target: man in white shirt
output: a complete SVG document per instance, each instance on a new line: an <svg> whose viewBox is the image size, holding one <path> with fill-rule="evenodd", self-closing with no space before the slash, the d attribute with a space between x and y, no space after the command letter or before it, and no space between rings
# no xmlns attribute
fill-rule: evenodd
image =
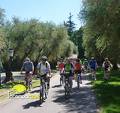
<svg viewBox="0 0 120 113"><path fill-rule="evenodd" d="M42 61L38 63L37 67L38 71L38 74L42 77L43 77L44 80L48 82L48 89L50 86L50 81L51 71L50 64L47 60L47 57L46 56L42 56Z"/></svg>

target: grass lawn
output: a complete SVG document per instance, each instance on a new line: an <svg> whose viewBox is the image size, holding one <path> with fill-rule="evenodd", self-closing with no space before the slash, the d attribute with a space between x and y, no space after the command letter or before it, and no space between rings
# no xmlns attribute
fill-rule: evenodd
<svg viewBox="0 0 120 113"><path fill-rule="evenodd" d="M8 98L9 90L10 92L11 88L14 88L12 87L18 84L24 84L24 81L20 80L20 81L11 82L4 84L3 83L0 87L0 102ZM40 80L39 79L35 79L35 77L32 81L32 88L34 88L40 86Z"/></svg>
<svg viewBox="0 0 120 113"><path fill-rule="evenodd" d="M108 81L104 81L103 78L103 71L99 70L97 73L97 80L93 82L93 87L95 90L96 96L101 109L101 112L99 113L120 113L120 71L112 71L110 76L111 76L109 80Z"/></svg>

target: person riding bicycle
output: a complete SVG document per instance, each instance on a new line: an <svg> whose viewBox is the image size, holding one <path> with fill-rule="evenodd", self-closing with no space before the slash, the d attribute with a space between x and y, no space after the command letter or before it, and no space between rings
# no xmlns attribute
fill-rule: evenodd
<svg viewBox="0 0 120 113"><path fill-rule="evenodd" d="M90 59L89 64L92 76L95 81L96 79L96 72L97 66L98 68L97 62L94 57L91 57L91 61Z"/></svg>
<svg viewBox="0 0 120 113"><path fill-rule="evenodd" d="M74 73L73 75L74 70L74 66L73 65L70 61L70 59L67 59L67 60L64 67L64 74L65 78L67 78L68 79L70 84L70 88L72 88L72 83L73 85L72 81L73 77Z"/></svg>
<svg viewBox="0 0 120 113"><path fill-rule="evenodd" d="M76 62L74 66L74 71L77 76L76 77L78 80L78 73L80 76L80 83L82 83L81 70L82 66L79 59L76 59Z"/></svg>
<svg viewBox="0 0 120 113"><path fill-rule="evenodd" d="M21 74L24 69L25 73L25 77L26 85L29 89L30 91L31 87L30 89L30 85L31 83L32 85L32 75L34 71L34 67L33 63L30 59L30 58L27 57L24 62L21 69ZM28 83L30 82L30 84Z"/></svg>
<svg viewBox="0 0 120 113"><path fill-rule="evenodd" d="M110 62L108 58L105 58L105 60L102 65L102 66L104 70L104 79L107 80L109 79L111 68L113 67L111 62Z"/></svg>
<svg viewBox="0 0 120 113"><path fill-rule="evenodd" d="M47 82L47 86L49 89L50 85L50 81L51 71L50 64L47 60L47 57L46 56L42 56L42 60L41 58L42 61L38 63L37 68L38 70L38 74L42 77L43 77L43 79Z"/></svg>
<svg viewBox="0 0 120 113"><path fill-rule="evenodd" d="M88 70L88 64L89 64L87 59L86 58L83 62L84 68L87 73Z"/></svg>
<svg viewBox="0 0 120 113"><path fill-rule="evenodd" d="M60 74L60 86L62 81L63 84L63 80L64 70L65 63L64 65L63 59L60 59L60 62L58 66Z"/></svg>

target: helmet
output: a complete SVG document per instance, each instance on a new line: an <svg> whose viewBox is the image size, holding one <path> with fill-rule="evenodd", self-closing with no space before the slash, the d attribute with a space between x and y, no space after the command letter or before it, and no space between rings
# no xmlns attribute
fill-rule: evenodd
<svg viewBox="0 0 120 113"><path fill-rule="evenodd" d="M42 56L42 58L41 59L45 61L47 60L47 57L46 56Z"/></svg>
<svg viewBox="0 0 120 113"><path fill-rule="evenodd" d="M30 61L30 58L26 57L25 61Z"/></svg>
<svg viewBox="0 0 120 113"><path fill-rule="evenodd" d="M109 58L105 58L106 62L108 59Z"/></svg>

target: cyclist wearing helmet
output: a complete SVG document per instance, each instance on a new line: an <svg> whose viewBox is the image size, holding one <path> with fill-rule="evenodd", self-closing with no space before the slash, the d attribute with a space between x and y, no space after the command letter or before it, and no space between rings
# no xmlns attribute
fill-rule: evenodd
<svg viewBox="0 0 120 113"><path fill-rule="evenodd" d="M67 60L65 64L64 69L65 75L64 73L65 78L68 78L70 83L70 84L71 89L73 84L72 81L73 77L74 73L73 75L74 71L74 67L72 63L71 64L70 59L67 59Z"/></svg>
<svg viewBox="0 0 120 113"><path fill-rule="evenodd" d="M110 62L108 58L105 58L105 61L104 61L102 66L104 70L104 79L107 80L109 79L110 73L111 68L113 67L111 62Z"/></svg>
<svg viewBox="0 0 120 113"><path fill-rule="evenodd" d="M82 66L79 59L76 59L76 62L74 66L74 71L76 75L76 77L77 79L79 74L80 77L79 79L80 83L82 83L81 70Z"/></svg>
<svg viewBox="0 0 120 113"><path fill-rule="evenodd" d="M95 81L96 79L96 72L97 66L98 68L97 62L94 57L91 57L91 59L89 63L89 64L91 71L92 77Z"/></svg>
<svg viewBox="0 0 120 113"><path fill-rule="evenodd" d="M65 65L63 59L60 59L60 62L58 66L60 74L60 85L62 85L64 81L64 67Z"/></svg>
<svg viewBox="0 0 120 113"><path fill-rule="evenodd" d="M47 83L49 89L50 85L50 78L49 80L51 73L50 63L47 61L47 57L46 56L42 56L41 62L38 63L37 67L39 75L43 77L46 82L47 80L48 84Z"/></svg>
<svg viewBox="0 0 120 113"><path fill-rule="evenodd" d="M34 71L34 67L33 63L30 59L30 58L27 57L24 62L21 69L21 74L24 69L25 73L25 77L26 85L29 89L30 91L31 87L30 89L30 84L32 84L32 75ZM30 82L30 83L29 84L29 82Z"/></svg>

